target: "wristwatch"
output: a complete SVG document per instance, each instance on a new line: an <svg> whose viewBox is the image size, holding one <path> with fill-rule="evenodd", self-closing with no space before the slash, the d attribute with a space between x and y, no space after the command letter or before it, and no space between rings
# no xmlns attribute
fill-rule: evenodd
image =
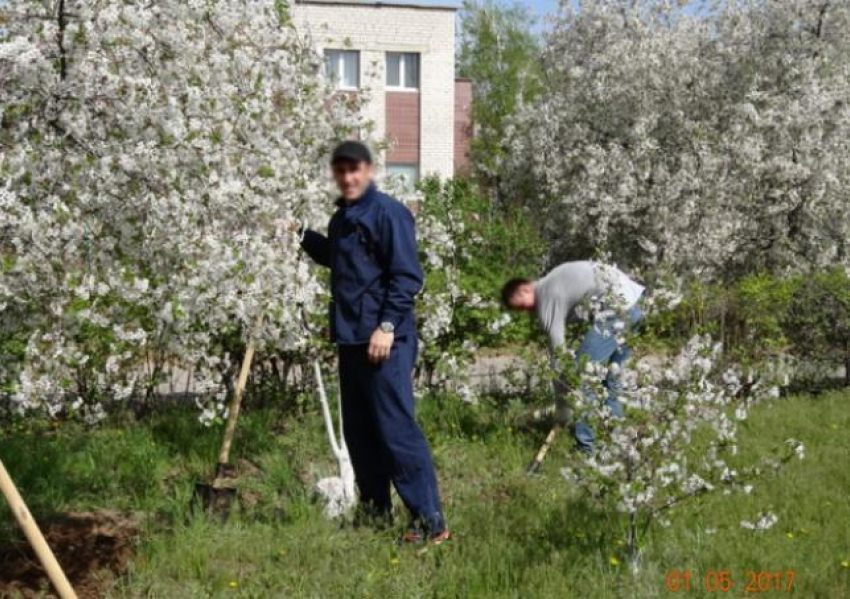
<svg viewBox="0 0 850 599"><path fill-rule="evenodd" d="M395 329L395 326L390 322L382 322L379 327L382 332L389 334L393 334Z"/></svg>

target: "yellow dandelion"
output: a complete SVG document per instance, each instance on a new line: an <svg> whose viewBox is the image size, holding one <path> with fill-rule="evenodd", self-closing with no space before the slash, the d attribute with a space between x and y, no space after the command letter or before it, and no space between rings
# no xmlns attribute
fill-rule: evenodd
<svg viewBox="0 0 850 599"><path fill-rule="evenodd" d="M843 568L850 568L850 560L843 560L841 563L841 564Z"/></svg>
<svg viewBox="0 0 850 599"><path fill-rule="evenodd" d="M786 535L787 538L792 539L794 538L794 536L793 532L787 532Z"/></svg>
<svg viewBox="0 0 850 599"><path fill-rule="evenodd" d="M238 586L238 582L236 581L230 581L228 586L231 588L237 588Z"/></svg>
<svg viewBox="0 0 850 599"><path fill-rule="evenodd" d="M616 557L612 556L609 559L610 564L613 566L619 566L620 562Z"/></svg>
<svg viewBox="0 0 850 599"><path fill-rule="evenodd" d="M399 558L395 557L394 557L390 559L390 564L394 566L397 566L400 562Z"/></svg>

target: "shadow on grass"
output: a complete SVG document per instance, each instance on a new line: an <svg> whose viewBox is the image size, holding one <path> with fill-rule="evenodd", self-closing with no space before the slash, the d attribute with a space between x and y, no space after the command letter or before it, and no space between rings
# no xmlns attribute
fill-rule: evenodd
<svg viewBox="0 0 850 599"><path fill-rule="evenodd" d="M514 510L525 508L527 512L534 514L533 520L526 521L522 527L513 527L508 536L525 547L531 553L541 552L547 554L553 551L575 551L581 553L595 553L610 546L616 540L619 522L598 503L589 498L556 495L554 499L547 501L544 494L534 487L528 487L523 491L524 497L514 497L512 502L504 507ZM551 484L568 484L561 480L550 480Z"/></svg>
<svg viewBox="0 0 850 599"><path fill-rule="evenodd" d="M122 507L140 504L160 492L159 482L167 464L165 451L153 443L145 429L89 429L79 424L65 423L60 429L47 431L31 430L12 435L4 434L0 444L0 454L31 510L42 518L71 507L99 506Z"/></svg>
<svg viewBox="0 0 850 599"><path fill-rule="evenodd" d="M831 378L792 380L789 386L782 390L784 395L801 395L803 394L817 396L833 391L850 391L850 387L844 378L836 377Z"/></svg>
<svg viewBox="0 0 850 599"><path fill-rule="evenodd" d="M175 488L184 486L203 472L213 473L223 433L223 425L207 428L199 423L195 406L172 404L137 422L128 414L122 414L94 429L73 421L52 425L36 422L4 427L0 435L0 456L30 508L40 518L49 517L70 507L101 507L141 509L173 495ZM241 421L234 444L233 459L269 451L275 441L271 431L274 420L272 412L250 413Z"/></svg>
<svg viewBox="0 0 850 599"><path fill-rule="evenodd" d="M503 433L505 429L513 425L515 418L511 410L512 404L517 402L515 397L504 397L488 396L480 398L478 404L471 404L459 401L456 396L441 394L433 394L418 403L419 418L428 437L439 436L461 439L470 439L477 438L484 439Z"/></svg>
<svg viewBox="0 0 850 599"><path fill-rule="evenodd" d="M155 443L182 457L197 457L214 456L220 445L223 432L223 425L205 427L198 420L198 410L194 406L172 405L167 411L162 410L148 420L147 426Z"/></svg>
<svg viewBox="0 0 850 599"><path fill-rule="evenodd" d="M194 406L182 405L172 405L166 410L159 410L156 415L150 418L145 425L149 429L154 442L168 449L172 453L184 458L198 458L202 460L210 460L211 469L215 464L224 434L224 423L220 422L210 426L204 426L198 420L198 411ZM257 411L248 409L242 412L238 421L232 446L232 459L245 458L268 451L274 447L278 416L274 410Z"/></svg>
<svg viewBox="0 0 850 599"><path fill-rule="evenodd" d="M38 516L52 515L57 504L63 503L76 494L80 486L80 482L68 480L65 472L67 454L74 445L54 437L46 437L34 435L18 436L3 434L0 440L0 455L9 473L32 512ZM4 506L0 511L7 512Z"/></svg>
<svg viewBox="0 0 850 599"><path fill-rule="evenodd" d="M543 539L548 546L557 550L574 550L581 553L597 553L608 550L616 542L618 528L616 519L597 504L584 499L569 499L566 504L551 510Z"/></svg>

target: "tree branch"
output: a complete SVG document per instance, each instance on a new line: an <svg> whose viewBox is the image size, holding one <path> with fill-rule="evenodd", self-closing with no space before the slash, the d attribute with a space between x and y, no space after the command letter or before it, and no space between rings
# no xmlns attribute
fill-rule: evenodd
<svg viewBox="0 0 850 599"><path fill-rule="evenodd" d="M58 21L57 41L59 52L59 57L60 79L64 81L67 75L67 62L66 51L64 45L64 38L67 25L65 9L65 0L59 0L58 6L57 23Z"/></svg>

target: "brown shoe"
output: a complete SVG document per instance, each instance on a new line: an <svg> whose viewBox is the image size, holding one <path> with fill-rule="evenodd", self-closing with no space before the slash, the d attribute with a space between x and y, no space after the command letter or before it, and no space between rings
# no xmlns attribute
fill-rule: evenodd
<svg viewBox="0 0 850 599"><path fill-rule="evenodd" d="M431 536L429 540L430 543L436 546L438 546L445 542L449 541L451 538L451 534L448 527L441 532Z"/></svg>
<svg viewBox="0 0 850 599"><path fill-rule="evenodd" d="M404 533L401 539L401 543L404 545L422 545L424 541L424 537L421 531L415 530L409 530Z"/></svg>
<svg viewBox="0 0 850 599"><path fill-rule="evenodd" d="M406 532L402 538L402 544L409 545L421 545L425 544L425 536L421 531L413 529ZM447 528L442 531L428 537L427 542L430 544L437 546L451 539L451 532Z"/></svg>

